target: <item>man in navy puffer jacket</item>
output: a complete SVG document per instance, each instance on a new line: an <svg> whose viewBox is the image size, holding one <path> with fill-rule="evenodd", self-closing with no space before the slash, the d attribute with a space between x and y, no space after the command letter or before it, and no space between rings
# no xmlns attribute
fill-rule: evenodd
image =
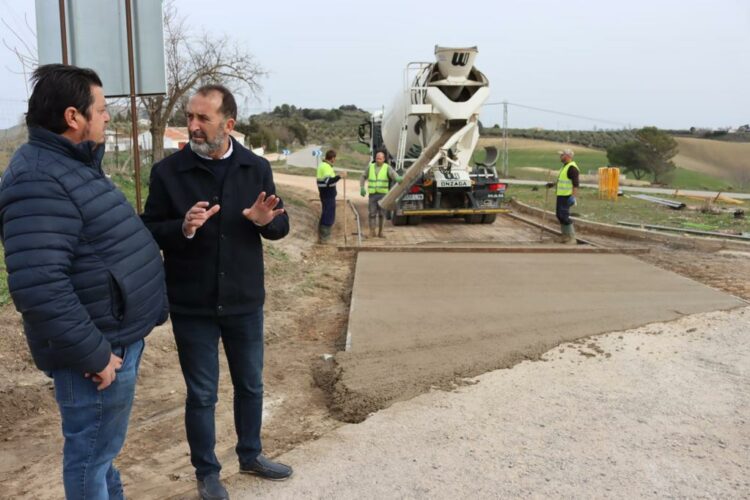
<svg viewBox="0 0 750 500"><path fill-rule="evenodd" d="M145 335L168 317L163 266L158 246L121 192L103 175L101 164L106 125L109 120L101 81L94 71L65 65L40 66L33 75L34 88L26 117L30 140L16 152L0 183L0 224L11 296L22 317L27 340L36 366L52 375L65 438L63 457L63 479L67 498L123 498L119 474L112 464L124 442Z"/></svg>

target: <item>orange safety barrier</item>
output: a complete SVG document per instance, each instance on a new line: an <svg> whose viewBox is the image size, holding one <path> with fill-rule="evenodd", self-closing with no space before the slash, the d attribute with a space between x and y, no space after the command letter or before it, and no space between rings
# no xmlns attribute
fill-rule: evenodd
<svg viewBox="0 0 750 500"><path fill-rule="evenodd" d="M616 200L618 196L619 186L619 178L620 172L619 168L613 167L600 167L598 171L599 199L603 199Z"/></svg>

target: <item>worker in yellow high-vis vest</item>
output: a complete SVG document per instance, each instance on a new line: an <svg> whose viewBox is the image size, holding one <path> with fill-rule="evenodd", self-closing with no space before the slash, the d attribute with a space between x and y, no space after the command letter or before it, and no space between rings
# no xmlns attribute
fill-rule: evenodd
<svg viewBox="0 0 750 500"><path fill-rule="evenodd" d="M332 227L335 221L336 201L337 191L336 184L342 177L336 174L333 167L337 156L336 151L331 149L326 152L325 158L319 165L317 169L317 185L321 202L321 216L318 227L318 233L319 243L326 243L331 235Z"/></svg>
<svg viewBox="0 0 750 500"><path fill-rule="evenodd" d="M364 171L360 179L360 192L363 197L369 193L368 213L369 231L369 236L374 238L377 226L377 236L382 238L385 215L384 211L380 206L378 202L388 193L390 181L400 182L402 179L390 165L385 162L385 152L377 152L375 156L375 161L368 166ZM364 187L367 182L367 188Z"/></svg>
<svg viewBox="0 0 750 500"><path fill-rule="evenodd" d="M556 185L556 215L561 225L562 243L575 245L577 242L573 222L570 218L570 208L576 205L577 196L579 185L579 177L580 171L578 166L573 160L574 152L569 149L558 151L560 155L560 160L563 166L559 172L556 183L547 183L547 188L551 188Z"/></svg>

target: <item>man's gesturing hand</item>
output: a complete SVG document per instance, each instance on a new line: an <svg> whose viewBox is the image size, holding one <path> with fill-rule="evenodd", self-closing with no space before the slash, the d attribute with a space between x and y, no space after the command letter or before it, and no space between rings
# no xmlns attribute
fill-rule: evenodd
<svg viewBox="0 0 750 500"><path fill-rule="evenodd" d="M85 378L91 378L93 382L97 384L97 390L104 390L112 384L116 378L116 372L122 365L123 360L119 357L111 353L109 362L103 370L95 374L86 373Z"/></svg>
<svg viewBox="0 0 750 500"><path fill-rule="evenodd" d="M250 208L247 208L242 211L243 216L257 225L264 226L271 222L275 217L285 212L283 208L279 209L274 208L278 205L280 200L277 196L271 195L267 197L265 192L261 192L258 197Z"/></svg>
<svg viewBox="0 0 750 500"><path fill-rule="evenodd" d="M205 201L199 201L189 209L185 216L182 227L183 233L186 237L191 238L195 235L196 231L205 224L208 219L219 211L221 206L215 205L208 210L209 202Z"/></svg>

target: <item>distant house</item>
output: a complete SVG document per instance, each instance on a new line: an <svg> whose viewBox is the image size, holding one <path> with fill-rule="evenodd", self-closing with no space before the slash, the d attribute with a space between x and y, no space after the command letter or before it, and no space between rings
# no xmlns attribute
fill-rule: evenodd
<svg viewBox="0 0 750 500"><path fill-rule="evenodd" d="M189 135L187 127L166 127L164 135L164 149L182 149L189 141Z"/></svg>
<svg viewBox="0 0 750 500"><path fill-rule="evenodd" d="M166 127L164 134L164 150L178 150L183 148L189 141L189 135L186 127ZM152 150L152 140L151 133L147 131L139 134L139 145L142 150ZM244 145L245 135L232 130L231 134L237 141Z"/></svg>
<svg viewBox="0 0 750 500"><path fill-rule="evenodd" d="M128 151L131 149L131 143L130 128L126 129L107 129L105 133L105 152Z"/></svg>

